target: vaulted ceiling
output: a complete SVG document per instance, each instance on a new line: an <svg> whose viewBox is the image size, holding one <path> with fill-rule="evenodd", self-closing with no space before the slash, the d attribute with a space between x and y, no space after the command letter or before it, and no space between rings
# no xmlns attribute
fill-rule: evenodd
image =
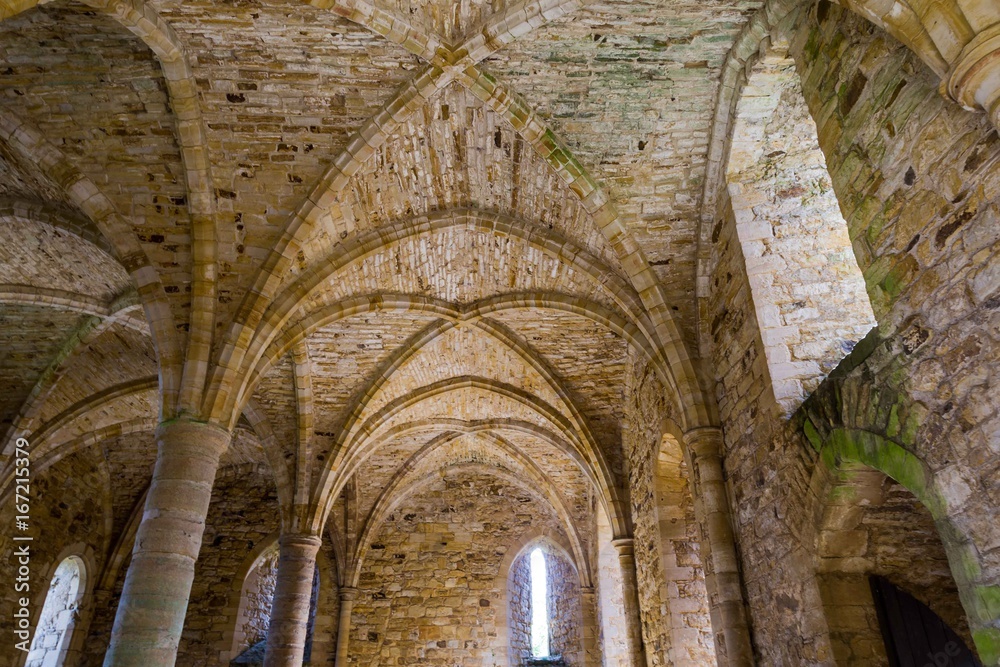
<svg viewBox="0 0 1000 667"><path fill-rule="evenodd" d="M621 485L621 424L629 359L652 363L679 411L697 384L690 360L695 355L697 235L712 121L723 60L760 1L507 2L224 0L96 0L89 5L60 1L30 8L0 6L0 87L0 383L0 420L7 434L33 433L50 459L87 447L135 475L148 474L152 429L161 417L193 410L240 433L229 464L266 459L277 481L285 519L358 536L413 479L468 461L526 480L566 522L569 539L586 539L586 518L596 505L614 511ZM134 504L142 484L132 481L120 490Z"/></svg>

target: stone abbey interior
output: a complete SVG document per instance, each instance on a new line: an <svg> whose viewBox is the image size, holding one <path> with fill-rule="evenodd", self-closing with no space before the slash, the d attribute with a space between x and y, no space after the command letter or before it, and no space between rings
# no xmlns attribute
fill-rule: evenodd
<svg viewBox="0 0 1000 667"><path fill-rule="evenodd" d="M0 667L343 666L523 667L809 666L968 667L1000 664L1000 1L971 0L0 0Z"/></svg>

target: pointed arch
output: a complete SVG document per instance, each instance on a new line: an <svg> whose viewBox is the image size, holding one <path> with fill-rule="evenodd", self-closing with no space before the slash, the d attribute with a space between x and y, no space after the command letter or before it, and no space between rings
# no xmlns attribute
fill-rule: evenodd
<svg viewBox="0 0 1000 667"><path fill-rule="evenodd" d="M213 419L224 419L225 415L231 415L239 396L232 389L240 372L253 367L273 342L279 338L306 301L339 272L395 244L420 236L437 234L463 228L471 232L516 238L575 270L592 281L597 289L651 339L656 340L644 313L640 295L625 281L593 255L554 230L542 230L531 224L502 215L471 209L454 209L403 221L365 233L339 247L335 257L308 270L271 302L266 312L261 315L255 333L245 332L244 342L230 340L223 351L208 400L212 403L209 413Z"/></svg>
<svg viewBox="0 0 1000 667"><path fill-rule="evenodd" d="M410 479L420 465L442 447L468 434L461 432L445 432L422 447L403 464L380 495L368 516L358 542L348 585L357 586L365 556L376 533L386 516L406 498L421 486L432 481L425 478ZM539 485L537 489L550 505L562 522L571 542L566 549L568 558L576 567L578 563L584 563L577 569L581 579L589 581L586 554L580 533L557 489L538 466L520 450L502 438L495 436L491 439L501 451L523 467L529 476L529 480L521 480L519 486L529 481ZM471 464L475 462L450 462L443 468L439 468L438 473Z"/></svg>

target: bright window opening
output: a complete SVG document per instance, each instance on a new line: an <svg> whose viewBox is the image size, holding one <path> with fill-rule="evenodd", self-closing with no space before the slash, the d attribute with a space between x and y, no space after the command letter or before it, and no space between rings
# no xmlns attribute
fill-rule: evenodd
<svg viewBox="0 0 1000 667"><path fill-rule="evenodd" d="M63 561L57 568L51 581L31 647L26 662L26 667L57 667L63 664L77 617L79 603L84 590L83 583L84 570L82 560L71 556Z"/></svg>
<svg viewBox="0 0 1000 667"><path fill-rule="evenodd" d="M547 573L544 553L540 548L536 548L531 554L530 559L531 587L531 648L532 656L538 658L550 657L548 612L547 603Z"/></svg>

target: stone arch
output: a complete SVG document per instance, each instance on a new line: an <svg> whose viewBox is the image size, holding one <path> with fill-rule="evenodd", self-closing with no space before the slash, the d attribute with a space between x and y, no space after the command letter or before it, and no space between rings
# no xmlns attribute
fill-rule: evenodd
<svg viewBox="0 0 1000 667"><path fill-rule="evenodd" d="M237 321L256 319L267 301L271 300L293 257L353 175L393 130L452 80L457 80L509 124L553 169L579 199L622 262L630 282L648 313L667 364L658 370L665 385L669 387L689 428L710 423L717 417L712 395L706 393L681 335L681 331L666 305L655 275L642 250L623 223L609 197L568 148L519 95L479 69L471 53L482 59L509 41L503 31L508 31L511 39L578 6L575 2L560 2L536 16L534 8L504 16L484 29L482 37L475 35L455 49L443 45L433 48L434 40L404 22L383 14L368 4L358 2L338 13L381 35L431 63L357 133L289 223L283 237L259 273L251 293L259 296L243 306ZM316 6L329 7L328 3L320 1Z"/></svg>
<svg viewBox="0 0 1000 667"><path fill-rule="evenodd" d="M461 82L489 108L507 120L524 141L541 155L577 195L597 226L608 240L626 271L630 284L639 295L643 308L649 315L658 345L666 361L665 367L657 369L687 427L692 428L713 423L717 420L717 407L712 396L704 390L702 379L696 371L678 324L666 306L665 297L642 249L631 235L610 197L587 171L566 145L524 99L493 77L473 66Z"/></svg>
<svg viewBox="0 0 1000 667"><path fill-rule="evenodd" d="M222 612L226 617L226 628L219 644L219 654L227 664L252 646L265 640L270 624L271 603L275 590L278 563L280 533L275 532L258 542L247 556L233 580L226 609ZM317 553L314 574L314 597L306 644L312 649L308 664L326 665L333 653L337 605L336 569L322 547Z"/></svg>
<svg viewBox="0 0 1000 667"><path fill-rule="evenodd" d="M571 419L560 413L556 407L545 403L525 390L510 384L482 376L461 376L443 380L417 389L392 400L374 414L370 415L360 414L357 419L345 424L342 437L338 439L338 449L345 453L330 464L332 468L339 467L340 462L350 460L367 440L379 437L395 416L433 397L472 388L501 396L523 406L568 439L589 463L602 463L598 448ZM607 467L599 465L595 469L601 469Z"/></svg>
<svg viewBox="0 0 1000 667"><path fill-rule="evenodd" d="M181 381L181 364L183 358L166 294L158 274L126 221L116 210L110 199L100 191L94 182L77 169L61 151L45 138L41 131L24 120L13 117L8 112L0 112L0 139L8 144L19 156L34 163L66 192L69 199L92 220L105 239L114 247L116 258L129 274L143 306L157 352L157 360L160 371L160 385L164 399L161 409L164 414L173 413L173 400Z"/></svg>
<svg viewBox="0 0 1000 667"><path fill-rule="evenodd" d="M364 556L368 546L387 515L405 499L420 491L423 487L436 481L436 477L442 476L450 472L463 471L484 472L484 473L525 489L544 499L544 491L527 486L526 480L521 479L518 475L511 473L493 465L471 462L458 462L439 469L432 475L400 484L394 489L391 498L387 495L383 496L383 503L377 514L373 514L365 529L365 533L358 546L358 555L354 560L350 582L355 587L364 564Z"/></svg>
<svg viewBox="0 0 1000 667"><path fill-rule="evenodd" d="M88 351L91 345L117 324L149 336L145 323L134 316L141 303L133 287L132 277L118 259L114 249L92 222L67 208L48 203L0 198L0 245L4 245L6 262L0 273L0 305L11 304L38 312L31 320L35 326L51 326L53 322L39 309L49 309L83 315L72 328L56 354L37 377L26 395L18 395L17 413L0 434L0 456L11 451L15 436L35 430L46 401L66 374L71 373L75 362ZM39 251L51 259L39 262L33 259Z"/></svg>
<svg viewBox="0 0 1000 667"><path fill-rule="evenodd" d="M527 345L501 328L484 321L476 321L477 325L487 337L517 354L524 363L533 370L552 392L552 404L541 398L527 395L521 388L485 378L475 378L472 385L481 388L486 387L524 404L532 404L533 410L569 437L588 460L588 465L602 471L608 468L586 421L551 368L535 356ZM413 336L404 346L390 354L378 368L373 382L369 385L344 424L337 448L349 455L354 445L362 445L358 438L367 438L382 425L392 419L393 414L411 407L415 401L428 399L439 393L461 386L468 377L449 377L433 383L423 396L424 388L409 393L409 397L400 396L380 408L370 417L372 402L393 379L393 374L431 342L437 340L455 325L447 321L437 320Z"/></svg>
<svg viewBox="0 0 1000 667"><path fill-rule="evenodd" d="M185 393L175 397L181 404L193 404L207 373L214 323L215 301L215 267L217 256L216 200L213 190L207 136L198 99L198 91L184 46L173 29L153 7L140 0L83 0L85 4L109 15L143 42L156 56L161 66L176 124L176 135L182 158L189 197L192 228L192 303L187 352L183 370L176 369L190 378L178 377L176 388ZM0 21L41 4L36 0L17 0L0 4ZM125 255L120 255L130 272L136 279L132 266L125 262ZM141 294L144 283L137 280ZM166 415L173 412L165 408Z"/></svg>
<svg viewBox="0 0 1000 667"><path fill-rule="evenodd" d="M22 219L45 223L65 231L95 246L111 257L116 257L115 249L90 220L69 209L64 208L47 201L20 199L1 197L0 202L0 219Z"/></svg>
<svg viewBox="0 0 1000 667"><path fill-rule="evenodd" d="M235 658L250 646L261 640L263 636L252 636L253 629L266 633L266 624L269 620L270 608L270 598L273 594L278 560L278 533L273 533L265 539L258 542L247 556L241 568L233 579L230 600L235 601L236 605L230 602L230 612L235 611L230 625L223 636L224 654L226 662ZM269 598L263 601L262 596Z"/></svg>
<svg viewBox="0 0 1000 667"><path fill-rule="evenodd" d="M599 625L600 652L606 665L629 665L627 621L625 615L625 608L622 571L618 554L613 542L617 534L608 515L600 505L596 509L596 556L595 561L597 598Z"/></svg>
<svg viewBox="0 0 1000 667"><path fill-rule="evenodd" d="M463 436L481 432L473 429L460 428L456 431L450 430L435 438L412 456L401 468L379 497L366 520L356 549L348 585L357 586L362 564L375 534L387 514L393 511L405 497L416 491L425 480L410 478L420 465L440 448ZM543 497L561 521L569 540L565 548L580 577L582 586L588 586L590 582L583 540L559 492L539 467L520 450L501 437L492 434L492 426L484 430L496 447L505 455L510 457L525 469L527 479L519 482L534 482L536 491ZM473 465L473 462L452 461L445 467L450 468L463 465Z"/></svg>
<svg viewBox="0 0 1000 667"><path fill-rule="evenodd" d="M492 665L490 649L495 645L495 617L500 615L499 595L493 583L506 550L500 551L517 534L530 530L532 526L547 525L560 533L562 529L535 485L495 464L484 462L462 462L438 468L436 473L421 476L405 489L399 510L386 516L383 528L374 534L377 540L360 569L359 588L367 593L360 596L353 610L352 632L374 643L351 641L351 650L362 652L375 665L372 652L403 650L408 665L425 648L446 651L471 651L476 664ZM444 604L461 606L462 612L471 616L469 631L452 624L437 631L433 612L400 613L396 606L419 610ZM408 624L400 640L383 649L382 637L399 631L395 620L408 617L419 618L418 629ZM522 515L515 525L502 522L497 515L497 506ZM477 526L463 525L458 516L467 511L475 511ZM450 600L434 602L442 583L452 591ZM429 592L415 597L406 593L411 587ZM430 579L418 575L424 567L435 573ZM518 508L533 508L529 514ZM438 555L449 554L443 561Z"/></svg>
<svg viewBox="0 0 1000 667"><path fill-rule="evenodd" d="M223 415L231 415L239 395L235 390L237 374L255 366L271 345L293 322L293 317L324 288L325 284L339 272L366 260L376 253L385 251L394 245L415 238L464 229L473 233L491 234L497 238L515 238L574 271L592 283L595 289L638 327L649 331L640 297L628 283L591 254L561 235L506 216L470 209L445 211L370 231L339 247L336 257L304 272L272 299L263 313L254 314L254 319L234 323L220 357L219 364L208 399L213 419L223 419ZM320 301L311 305L314 310L328 305Z"/></svg>
<svg viewBox="0 0 1000 667"><path fill-rule="evenodd" d="M445 435L450 434L502 433L509 432L535 437L559 450L577 464L595 488L602 489L601 482L575 448L554 432L529 422L513 419L500 419L480 421L467 421L458 419L434 418L412 422L390 429L366 446L366 451L370 451L384 442L423 430L444 431ZM331 487L332 491L328 494L324 513L328 512L332 503L349 479L359 467L356 465L339 474ZM602 492L599 496L602 507L606 505L606 495Z"/></svg>
<svg viewBox="0 0 1000 667"><path fill-rule="evenodd" d="M872 431L846 427L835 427L823 439L809 420L805 424L807 436L818 447L822 461L833 470L845 462L862 464L883 473L910 491L930 513L942 542L969 624L974 644L984 664L993 664L1000 660L1000 610L993 602L1000 597L1000 586L983 571L981 557L975 545L969 541L949 507L947 482L938 479L921 459L897 443Z"/></svg>
<svg viewBox="0 0 1000 667"><path fill-rule="evenodd" d="M364 458L392 429L387 427L393 416L437 395L473 388L496 394L523 406L535 413L551 425L576 451L574 458L585 462L584 471L595 482L619 534L627 534L628 515L624 511L612 473L599 448L587 432L581 432L575 424L552 407L542 403L533 396L515 387L484 378L472 377L461 377L439 382L416 390L393 401L365 420L346 424L338 440L336 456L331 458L324 470L318 486L318 498L325 498L327 502L318 504L324 518L342 486Z"/></svg>
<svg viewBox="0 0 1000 667"><path fill-rule="evenodd" d="M50 440L62 429L69 426L77 419L115 400L158 386L158 377L134 379L124 383L106 388L69 406L61 413L40 424L41 414L47 400L59 386L60 381L72 367L72 362L87 351L89 346L119 322L119 317L127 317L134 307L130 297L122 300L126 304L110 317L88 316L37 380L28 398L20 408L7 433L4 449L9 451L13 445L13 437L19 433L30 432L32 440L40 445L60 445Z"/></svg>
<svg viewBox="0 0 1000 667"><path fill-rule="evenodd" d="M157 422L155 415L148 415L120 421L120 422L94 430L67 441L58 443L55 447L47 449L40 448L39 457L33 464L33 474L41 472L76 452L98 444L104 440L134 433L145 432L151 433L155 430ZM12 464L9 468L3 470L0 479L0 500L5 500L14 489L11 485L14 478L14 469Z"/></svg>
<svg viewBox="0 0 1000 667"><path fill-rule="evenodd" d="M576 587L579 601L579 612L570 616L580 629L580 645L577 649L582 656L584 648L584 636L589 633L596 634L596 628L588 626L588 617L583 608L582 591L588 588L585 577L585 567L578 564L560 536L540 527L524 534L508 547L497 574L496 585L501 592L500 601L505 611L497 616L497 641L490 665L521 665L526 655L522 647L519 652L518 647L524 644L525 629L517 617L530 610L530 602L527 606L527 610L514 608L524 605L523 594L523 566L532 552L539 547L550 558L557 559L570 566L577 576L571 587ZM561 654L559 642L554 642L552 649L553 654ZM551 590L553 580L550 573L548 583ZM553 615L550 608L549 612L550 622ZM584 664L578 661L568 664Z"/></svg>
<svg viewBox="0 0 1000 667"><path fill-rule="evenodd" d="M39 442L47 441L60 430L67 426L80 417L94 411L116 399L150 390L158 386L158 377L148 377L133 380L104 389L87 397L68 407L62 412L54 417L48 422L41 425L30 437Z"/></svg>
<svg viewBox="0 0 1000 667"><path fill-rule="evenodd" d="M875 317L830 178L814 122L807 107L793 60L787 54L787 48L771 45L750 69L737 103L725 173L728 192L774 395L783 413L789 415L875 324Z"/></svg>
<svg viewBox="0 0 1000 667"><path fill-rule="evenodd" d="M965 640L968 647L973 645L955 582L948 565L948 559L932 516L910 492L880 471L858 464L842 462L837 470L820 465L814 473L813 486L817 487L815 549L817 582L834 657L839 664L877 664L885 662L882 635L868 578L874 575L885 577L928 606Z"/></svg>
<svg viewBox="0 0 1000 667"><path fill-rule="evenodd" d="M530 292L494 296L467 306L462 306L427 297L404 294L378 294L362 295L328 305L285 329L281 336L275 339L260 358L238 392L238 404L242 404L266 371L276 360L281 358L311 333L334 322L363 313L389 311L430 313L452 324L465 322L474 324L490 314L519 309L551 310L576 314L589 319L624 339L647 359L655 363L659 355L644 331L625 317L611 309L583 298L557 293Z"/></svg>
<svg viewBox="0 0 1000 667"><path fill-rule="evenodd" d="M767 0L740 32L725 59L711 134L708 163L702 198L702 213L698 237L698 299L707 299L714 228L724 202L722 197L725 166L737 106L746 82L746 75L774 44L785 45L811 10L824 19L831 2L850 10L897 39L926 64L941 80L941 92L968 109L983 109L992 115L993 124L1000 127L1000 90L995 85L1000 78L993 76L990 84L983 81L996 69L1000 35L996 14L1000 11L988 2L958 3L950 0L931 6L921 0L822 0L817 7L812 3L803 4L790 0ZM940 54L934 40L938 38L961 51L961 63L954 63ZM700 325L700 348L709 350L711 337L704 322ZM980 15L970 20L964 16L982 11ZM929 29L939 37L932 39ZM942 15L949 17L941 22Z"/></svg>

